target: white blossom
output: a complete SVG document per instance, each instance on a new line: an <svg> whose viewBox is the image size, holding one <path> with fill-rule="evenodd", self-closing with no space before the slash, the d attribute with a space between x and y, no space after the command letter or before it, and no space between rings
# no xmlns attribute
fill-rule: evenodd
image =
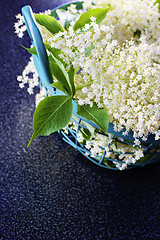
<svg viewBox="0 0 160 240"><path fill-rule="evenodd" d="M60 32L53 35L43 27L38 25L42 34L43 40L51 46L61 50L62 54L58 55L67 63L69 69L72 64L75 69L81 69L79 74L75 74L76 98L79 105L89 104L91 107L95 101L97 106L106 110L110 117L115 132L119 132L125 128L122 136L127 136L129 131L133 130L133 136L134 140L133 145L125 144L123 139L119 137L118 141L112 139L112 135L107 137L96 133L92 136L90 141L85 140L85 148L91 152L86 154L90 155L102 156L105 149L105 157L110 158L114 160L114 165L121 170L125 169L129 164L134 164L144 156L141 144L141 139L146 142L150 134L155 134L155 140L160 140L160 62L160 20L159 5L155 4L155 0L92 0L84 0L83 4L84 10L93 9L99 7L107 8L111 6L105 18L100 25L96 23L96 18L91 16L91 22L86 24L83 29L79 29L75 32L73 28L75 21L79 18L81 13L76 10L75 5L71 4L67 11L58 10L59 20L64 26L66 18L72 21L68 31ZM22 76L18 76L17 79L21 88L28 84L28 92L32 95L34 86L39 84L38 76L31 57L29 63L23 71ZM19 14L16 16L15 31L19 37L22 37L26 27L22 16ZM36 98L37 103L45 96L45 92L43 88L40 94ZM78 126L72 121L69 125L75 132ZM78 134L78 141L83 142L84 138L80 132ZM65 132L68 133L68 128L65 128ZM44 14L51 14L49 11ZM29 76L32 72L32 77Z"/></svg>

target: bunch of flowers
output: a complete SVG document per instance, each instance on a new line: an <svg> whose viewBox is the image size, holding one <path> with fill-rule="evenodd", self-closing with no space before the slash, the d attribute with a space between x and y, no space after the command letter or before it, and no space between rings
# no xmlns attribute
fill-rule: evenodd
<svg viewBox="0 0 160 240"><path fill-rule="evenodd" d="M144 155L141 140L145 143L150 135L154 134L156 142L160 139L160 35L160 11L159 0L96 0L92 1L88 0L84 0L83 5L83 10L77 10L76 5L71 4L67 11L61 10L56 10L60 20L51 21L50 11L35 15L36 20L42 35L47 51L53 77L53 87L58 88L67 95L53 101L49 98L45 97L46 93L44 88L36 97L37 110L34 117L34 125L39 124L38 120L39 116L38 113L44 109L45 104L54 105L63 104L67 108L70 115L66 115L66 120L61 124L57 124L55 128L46 129L48 125L43 129L39 129L35 127L31 141L39 135L47 135L61 128L68 134L68 126L74 130L77 128L75 122L71 121L72 113L71 98L78 103L78 114L83 117L94 122L99 128L99 132L107 134L108 135L99 134L95 128L87 126L88 130L81 129L78 134L78 139L80 143L84 145L93 156L98 155L103 155L105 150L105 157L115 160L112 166L122 169L126 168L128 164L133 164L137 161L145 161L149 157ZM18 76L18 80L21 88L27 83L29 83L28 93L33 94L33 87L38 85L38 76L31 57L30 62L23 71L22 76ZM134 142L131 146L124 143L122 138L115 141L112 134L107 133L107 130L109 121L113 123L115 132L123 131L124 136L133 131ZM21 38L25 29L23 17L18 15L19 22L15 24L16 32ZM36 55L36 49L31 47L28 51ZM33 77L29 78L29 73L33 73ZM52 118L53 124L56 123ZM49 110L53 112L54 108Z"/></svg>

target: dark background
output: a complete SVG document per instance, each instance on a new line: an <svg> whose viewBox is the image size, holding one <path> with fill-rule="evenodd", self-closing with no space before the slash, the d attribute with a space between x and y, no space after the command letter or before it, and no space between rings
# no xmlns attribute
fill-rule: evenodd
<svg viewBox="0 0 160 240"><path fill-rule="evenodd" d="M160 163L153 164L145 167L121 172L101 169L90 162L61 140L57 132L48 137L40 137L33 142L29 148L26 147L32 134L32 119L34 111L34 95L30 96L25 90L18 87L17 75L20 75L29 60L29 54L20 47L20 43L29 47L30 41L26 33L24 39L18 39L14 33L13 25L15 21L15 15L19 13L22 7L27 4L31 5L35 12L43 11L47 9L51 9L60 4L68 1L48 0L0 0L0 115L0 156L1 196L0 211L1 235L0 239L50 240L55 239L62 240L81 239L79 240L132 239L140 240L151 239L160 239Z"/></svg>

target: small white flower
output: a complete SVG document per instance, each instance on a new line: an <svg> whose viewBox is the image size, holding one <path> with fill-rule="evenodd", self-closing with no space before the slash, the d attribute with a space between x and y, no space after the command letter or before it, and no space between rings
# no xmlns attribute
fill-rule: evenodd
<svg viewBox="0 0 160 240"><path fill-rule="evenodd" d="M92 22L96 22L96 18L92 16L91 18L90 18Z"/></svg>
<svg viewBox="0 0 160 240"><path fill-rule="evenodd" d="M80 99L78 102L79 105L84 105L85 104L84 100Z"/></svg>

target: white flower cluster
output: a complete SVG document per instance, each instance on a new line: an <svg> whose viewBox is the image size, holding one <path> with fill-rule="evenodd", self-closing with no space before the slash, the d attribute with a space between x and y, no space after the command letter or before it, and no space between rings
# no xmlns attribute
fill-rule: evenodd
<svg viewBox="0 0 160 240"><path fill-rule="evenodd" d="M114 26L98 25L93 21L91 25L87 24L82 32L73 32L71 27L69 33L66 32L57 34L49 40L51 46L62 50L65 55L61 54L61 56L68 64L72 63L75 69L79 67L82 69L75 77L75 81L78 87L81 85L86 86L79 91L77 91L77 97L80 105L88 104L92 105L95 101L99 107L105 109L110 115L110 119L114 124L116 131L120 131L125 127L127 131L123 133L126 134L132 129L134 132L134 137L136 140L136 145L140 144L136 138L143 138L145 141L150 133L157 134L155 139L158 139L160 122L160 90L159 86L160 82L160 46L156 43L148 44L145 39L145 37L140 37L138 44L132 38L130 41L126 40L121 47L117 40L113 38L114 34ZM93 26L91 30L87 31L91 26Z"/></svg>
<svg viewBox="0 0 160 240"><path fill-rule="evenodd" d="M100 7L111 7L106 17L100 25L96 24L96 18L92 17L90 23L85 25L83 29L79 29L75 32L73 29L74 24L77 19L71 21L71 25L67 31L57 33L53 36L44 28L39 26L44 41L51 45L49 46L62 50L60 57L68 64L68 70L72 64L79 74L75 74L76 96L80 105L89 104L91 107L95 101L97 106L106 110L110 116L110 120L114 125L114 131L120 131L125 128L127 130L122 134L127 135L130 130L133 130L135 141L133 146L128 145L120 141L115 142L110 134L108 138L99 134L95 133L91 136L91 141L85 141L85 147L90 151L91 155L103 155L105 150L105 156L115 160L114 163L117 168L122 169L126 168L128 164L133 164L144 156L142 147L139 138L145 142L150 134L155 134L155 140L160 140L160 39L160 19L159 6L156 0L96 0L92 1L88 0L83 1L84 10ZM17 77L21 82L20 87L23 87L28 80L26 73L28 74L30 69L32 73L37 70L33 69L33 62L29 63L28 70L23 73L23 77ZM77 13L74 4L68 9L73 15ZM79 142L84 142L84 136L79 131L78 138ZM45 96L44 90L37 97L38 101ZM30 86L37 85L37 81L30 80ZM76 130L76 125L72 123L70 127ZM38 79L37 72L35 77ZM20 19L20 27L22 22ZM33 91L29 90L30 94ZM69 130L65 129L66 133ZM122 163L116 162L121 161Z"/></svg>
<svg viewBox="0 0 160 240"><path fill-rule="evenodd" d="M36 94L36 99L35 103L36 107L38 106L39 102L45 98L47 93L45 88L43 86L39 93Z"/></svg>
<svg viewBox="0 0 160 240"><path fill-rule="evenodd" d="M24 33L27 29L26 24L25 26L24 18L21 14L20 12L19 14L15 16L17 20L18 21L14 23L15 32L19 38L22 38L24 34ZM38 14L42 14L49 15L51 14L51 10L46 10L45 12L41 12Z"/></svg>
<svg viewBox="0 0 160 240"><path fill-rule="evenodd" d="M33 94L34 93L33 91L34 87L39 86L39 77L33 61L33 58L31 57L28 63L24 69L21 76L18 76L17 79L19 82L19 86L20 88L24 88L25 85L28 84L28 88L27 90L29 94ZM27 29L24 21L24 17L19 13L19 14L15 16L18 22L14 23L15 31L15 32L19 38L22 38L26 29ZM38 24L37 24L40 29L43 36L44 41L48 39L48 38L52 36L50 32L48 31L43 27ZM40 12L39 14L51 15L51 10L46 10L46 11L42 13ZM36 103L40 102L37 100L36 99ZM38 99L38 95L37 98Z"/></svg>
<svg viewBox="0 0 160 240"><path fill-rule="evenodd" d="M124 144L124 139L117 138L113 138L113 134L108 134L108 136L105 136L96 132L94 132L89 140L84 139L84 137L80 128L77 134L77 123L73 120L68 124L69 128L73 130L77 135L77 139L79 143L83 144L87 150L86 155L90 157L95 159L96 158L98 163L99 162L104 154L105 160L104 158L103 162L106 166L111 167L115 167L121 170L124 170L127 166L131 164L135 164L136 161L139 160L144 157L143 148L136 146L129 145L125 143ZM63 130L68 136L69 132L68 127L65 127ZM82 124L85 125L84 121ZM75 116L72 118L75 119Z"/></svg>
<svg viewBox="0 0 160 240"><path fill-rule="evenodd" d="M33 89L35 86L39 86L39 78L38 74L34 65L33 59L31 56L30 60L25 68L22 73L22 75L17 77L17 79L19 82L19 86L20 88L24 88L25 84L29 84L27 85L29 86L27 90L29 94L33 94Z"/></svg>
<svg viewBox="0 0 160 240"><path fill-rule="evenodd" d="M111 11L109 11L106 18L104 22L107 25L113 24L115 26L116 36L120 41L122 44L127 38L128 40L134 36L137 30L142 32L140 33L145 34L146 34L147 38L151 41L159 40L160 28L159 14L158 10L159 4L154 0L100 0L84 0L84 8L86 9L111 6Z"/></svg>
<svg viewBox="0 0 160 240"><path fill-rule="evenodd" d="M27 28L26 29L26 25L24 25L24 17L20 14L19 14L15 16L17 20L17 21L15 24L14 22L15 32L19 38L22 38L24 34L24 32L25 32Z"/></svg>
<svg viewBox="0 0 160 240"><path fill-rule="evenodd" d="M113 159L122 160L123 166L115 161L116 167L123 168L128 164L134 163L143 157L143 151L140 144L139 138L142 138L145 142L150 134L155 134L155 140L160 139L160 90L159 86L160 82L160 42L159 38L160 34L160 14L158 11L158 6L154 0L144 1L139 0L135 1L106 0L96 1L94 6L87 1L84 1L84 6L88 8L93 8L111 5L112 7L108 13L106 18L100 26L96 24L94 17L91 24L86 24L82 31L74 32L72 27L74 24L74 20L68 32L58 33L47 41L51 46L63 50L61 56L68 64L68 67L71 62L75 69L80 69L79 73L75 77L75 82L78 90L76 96L80 105L97 103L100 108L106 109L110 116L110 121L114 123L114 131L120 131L125 128L124 136L131 130L134 132L135 146L131 147L118 142L117 150L118 154L113 154L111 148L105 154ZM90 146L90 151L93 155L102 154L102 149L97 146L105 147L108 143L106 137L100 136L100 140L97 134L91 140L92 146L87 142ZM79 132L79 140L82 141L83 137ZM125 154L125 152L132 152L132 154Z"/></svg>

